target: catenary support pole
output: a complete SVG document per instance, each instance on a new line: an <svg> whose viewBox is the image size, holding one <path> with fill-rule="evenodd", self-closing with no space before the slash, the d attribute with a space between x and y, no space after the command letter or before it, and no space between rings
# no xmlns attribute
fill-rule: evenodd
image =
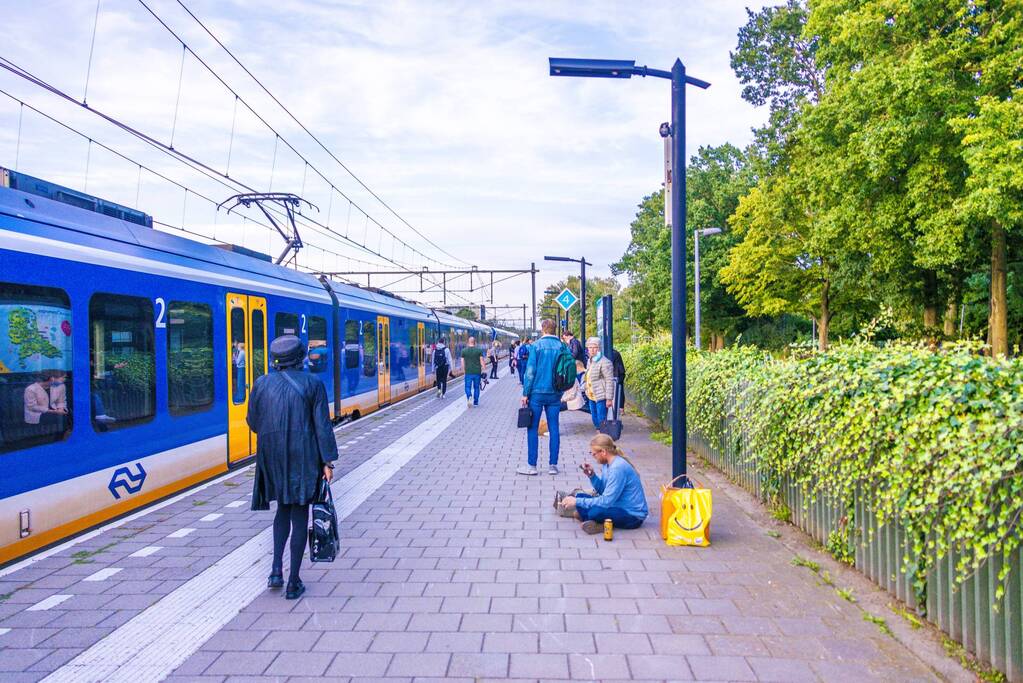
<svg viewBox="0 0 1023 683"><path fill-rule="evenodd" d="M696 350L701 348L701 332L700 277L699 228L694 231L694 280L695 284L694 301L694 317L695 321L694 330L694 342Z"/></svg>
<svg viewBox="0 0 1023 683"><path fill-rule="evenodd" d="M587 304L586 289L586 261L585 257L581 257L580 261L581 269L581 282L580 291L581 289L580 330L579 338L585 345L586 335L586 308Z"/></svg>
<svg viewBox="0 0 1023 683"><path fill-rule="evenodd" d="M536 330L537 326L536 315L536 271L535 262L531 264L531 281L532 303L532 329Z"/></svg>

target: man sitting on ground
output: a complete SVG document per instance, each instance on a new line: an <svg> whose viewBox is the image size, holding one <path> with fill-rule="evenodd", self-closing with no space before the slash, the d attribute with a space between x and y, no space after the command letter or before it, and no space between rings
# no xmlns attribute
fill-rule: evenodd
<svg viewBox="0 0 1023 683"><path fill-rule="evenodd" d="M602 467L599 476L587 461L582 466L583 471L589 478L597 495L582 493L567 496L562 492L556 493L555 506L561 511L575 510L574 516L582 522L582 530L589 534L596 534L602 532L604 520L611 519L617 529L634 529L640 527L649 513L648 507L640 478L636 470L609 436L601 433L590 441L591 454Z"/></svg>

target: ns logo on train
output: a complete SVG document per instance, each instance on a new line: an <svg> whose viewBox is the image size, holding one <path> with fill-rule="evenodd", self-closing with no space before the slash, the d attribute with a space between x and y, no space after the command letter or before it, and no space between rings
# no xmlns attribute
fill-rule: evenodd
<svg viewBox="0 0 1023 683"><path fill-rule="evenodd" d="M115 470L109 483L108 488L115 499L121 499L121 494L117 491L122 488L126 494L134 494L139 492L142 488L147 475L141 463L136 463L137 472L133 472L130 467L121 467Z"/></svg>

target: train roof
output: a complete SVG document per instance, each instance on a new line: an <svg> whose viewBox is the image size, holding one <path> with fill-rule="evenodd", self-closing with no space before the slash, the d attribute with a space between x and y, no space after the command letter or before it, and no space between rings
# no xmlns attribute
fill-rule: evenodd
<svg viewBox="0 0 1023 683"><path fill-rule="evenodd" d="M154 229L150 217L143 213L27 176L0 169L0 229L16 233L25 250L69 260L82 260L110 266L242 289L254 289L330 304L330 298L317 276L284 267L247 254L245 249L234 251ZM427 321L437 320L463 329L490 330L489 326L428 308L391 296L331 280L329 284L342 306ZM70 195L78 205L54 199L47 196ZM12 184L26 189L14 189Z"/></svg>

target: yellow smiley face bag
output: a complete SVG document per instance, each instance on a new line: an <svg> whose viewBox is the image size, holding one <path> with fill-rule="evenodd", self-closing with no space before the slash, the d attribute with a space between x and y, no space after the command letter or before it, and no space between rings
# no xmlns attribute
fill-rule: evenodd
<svg viewBox="0 0 1023 683"><path fill-rule="evenodd" d="M710 489L704 488L694 481L688 488L675 488L674 484L682 477L678 477L667 485L662 486L661 505L661 533L668 546L690 546L705 547L710 545L710 526L712 511L712 494Z"/></svg>

